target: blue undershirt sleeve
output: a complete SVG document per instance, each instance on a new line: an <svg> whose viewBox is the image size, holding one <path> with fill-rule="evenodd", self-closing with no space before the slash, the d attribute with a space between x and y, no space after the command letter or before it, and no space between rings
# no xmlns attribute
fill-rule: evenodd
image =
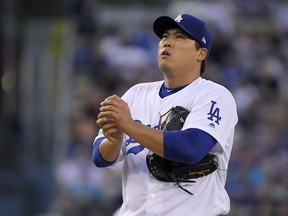
<svg viewBox="0 0 288 216"><path fill-rule="evenodd" d="M213 147L217 142L217 140L209 134L199 129L192 128L182 131L164 131L164 158L175 161L179 162L190 163L195 163L201 160Z"/></svg>
<svg viewBox="0 0 288 216"><path fill-rule="evenodd" d="M101 143L105 138L106 137L101 137L99 138L94 141L92 155L92 159L94 163L97 167L107 167L113 164L114 162L114 161L112 162L106 161L101 155L99 151L99 146Z"/></svg>

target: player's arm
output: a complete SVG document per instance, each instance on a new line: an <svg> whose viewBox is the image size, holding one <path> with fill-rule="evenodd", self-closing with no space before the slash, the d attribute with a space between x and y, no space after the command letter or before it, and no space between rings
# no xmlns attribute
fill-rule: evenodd
<svg viewBox="0 0 288 216"><path fill-rule="evenodd" d="M100 113L98 119L107 118L115 119L114 120L118 128L132 138L137 142L155 153L167 159L189 163L195 163L202 159L213 147L217 141L212 136L205 132L197 129L190 129L183 131L167 131L157 130L134 121L131 116L129 108L126 102L116 95L113 95L101 103Z"/></svg>
<svg viewBox="0 0 288 216"><path fill-rule="evenodd" d="M154 129L150 127L134 121L131 122L125 125L125 128L123 128L123 131L137 142L148 149L159 155L163 157L164 153L163 142L163 131Z"/></svg>
<svg viewBox="0 0 288 216"><path fill-rule="evenodd" d="M163 156L163 131L154 129L137 122L135 122L132 118L129 120L125 120L123 124L123 127L121 127L121 130L138 143L139 143L150 150L161 156ZM106 152L107 156L111 154L110 149L116 150L112 147L113 145L108 143L104 143L100 145L99 151L100 151L103 158L107 159L109 158L104 156ZM106 114L102 111L99 115L101 120L101 116Z"/></svg>
<svg viewBox="0 0 288 216"><path fill-rule="evenodd" d="M123 138L123 132L119 130L114 120L104 117L103 118L99 118L96 122L102 130L104 136L106 136L95 140L93 147L93 160L96 165L97 161L99 162L102 159L108 163L103 165L108 165L109 162L114 162L118 157L120 152L122 140Z"/></svg>
<svg viewBox="0 0 288 216"><path fill-rule="evenodd" d="M126 102L122 100L119 96L113 95L104 100L101 104L100 112L97 122L102 120L100 119L106 119L106 118L114 120L118 128L139 143L150 150L163 157L163 131L154 129L134 121L131 116L130 110Z"/></svg>
<svg viewBox="0 0 288 216"><path fill-rule="evenodd" d="M95 139L93 144L92 155L92 159L94 163L97 167L107 167L111 165L116 161L117 157L115 155L119 154L116 149L113 148L112 150L108 148L103 152L103 149L101 155L99 148L101 144L102 144L102 149L103 147L105 148L107 140L105 137L100 137L96 139ZM112 154L106 155L108 151ZM102 156L103 154L104 156L104 157ZM103 145L102 143L103 142Z"/></svg>
<svg viewBox="0 0 288 216"><path fill-rule="evenodd" d="M206 156L215 145L217 141L214 137L202 130L194 128L184 130L168 131L164 131L164 158L174 161L188 163L192 163L190 164L196 163Z"/></svg>

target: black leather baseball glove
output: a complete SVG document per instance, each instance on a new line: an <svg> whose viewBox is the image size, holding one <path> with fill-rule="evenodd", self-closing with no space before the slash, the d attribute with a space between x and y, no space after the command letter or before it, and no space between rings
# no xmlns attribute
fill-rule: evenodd
<svg viewBox="0 0 288 216"><path fill-rule="evenodd" d="M184 163L168 160L150 151L147 156L146 159L147 166L151 174L156 178L161 181L168 182L173 182L186 192L192 195L192 193L184 188L179 184L182 182L194 182L193 179L201 177L208 175L216 170L218 166L217 162L215 159L215 155L211 154L207 154L202 160L197 163L193 164ZM167 115L165 120L161 124L161 130L179 130L182 128L186 118L190 112L190 111L185 108L180 106L176 106L171 108L168 112L161 116L160 117Z"/></svg>

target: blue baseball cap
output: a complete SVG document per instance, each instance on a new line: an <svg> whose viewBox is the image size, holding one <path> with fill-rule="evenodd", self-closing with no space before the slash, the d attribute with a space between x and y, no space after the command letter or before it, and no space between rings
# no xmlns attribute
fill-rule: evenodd
<svg viewBox="0 0 288 216"><path fill-rule="evenodd" d="M212 41L211 36L204 22L201 20L191 15L187 14L180 14L174 19L168 16L163 16L159 17L155 20L153 25L153 29L156 35L160 38L162 38L164 32L172 28L173 28L177 27L181 29L187 34L200 43L202 47L207 49L208 51L208 56L209 54L211 49Z"/></svg>

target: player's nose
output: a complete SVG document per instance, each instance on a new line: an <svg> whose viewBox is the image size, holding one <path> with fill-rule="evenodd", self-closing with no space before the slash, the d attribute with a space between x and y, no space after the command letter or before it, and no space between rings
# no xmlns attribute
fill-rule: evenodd
<svg viewBox="0 0 288 216"><path fill-rule="evenodd" d="M167 47L171 47L171 43L172 45L171 40L166 40L164 43L164 47L166 48Z"/></svg>
<svg viewBox="0 0 288 216"><path fill-rule="evenodd" d="M158 49L160 53L160 50L170 48L174 45L172 43L170 40L165 41L167 40L163 41L160 41L159 45L158 43Z"/></svg>
<svg viewBox="0 0 288 216"><path fill-rule="evenodd" d="M173 43L171 38L166 37L166 38L161 40L159 43L159 47L161 48L165 47L164 48L168 47L172 47Z"/></svg>

